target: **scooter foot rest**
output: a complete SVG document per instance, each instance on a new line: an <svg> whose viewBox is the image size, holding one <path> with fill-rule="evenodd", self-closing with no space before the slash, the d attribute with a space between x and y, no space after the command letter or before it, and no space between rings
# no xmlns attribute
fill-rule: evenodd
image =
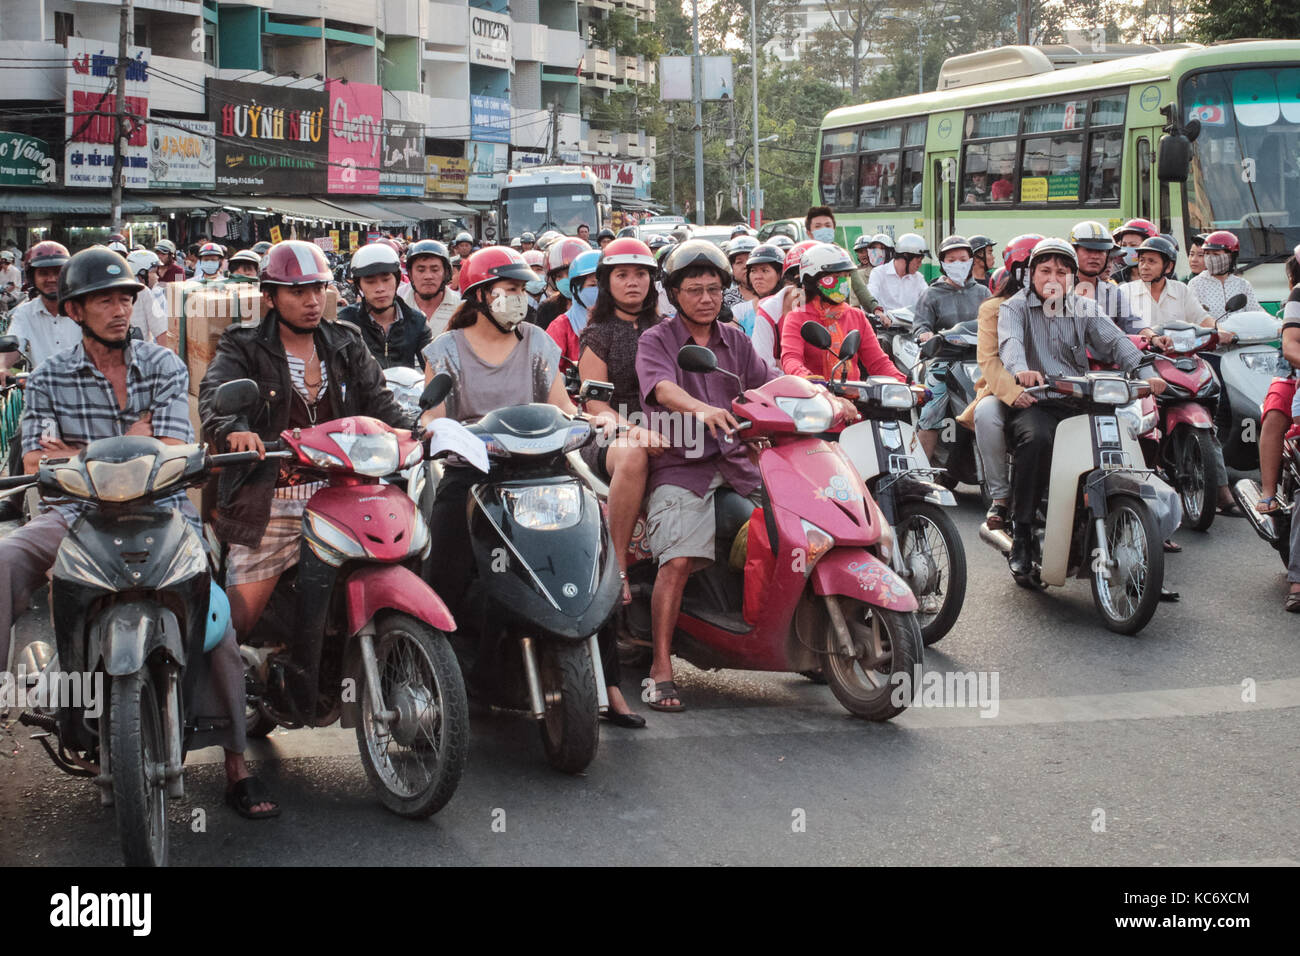
<svg viewBox="0 0 1300 956"><path fill-rule="evenodd" d="M715 608L700 606L685 597L682 602L682 611L686 614L713 626L733 633L744 634L751 630L751 626L746 622L741 614L719 610Z"/></svg>

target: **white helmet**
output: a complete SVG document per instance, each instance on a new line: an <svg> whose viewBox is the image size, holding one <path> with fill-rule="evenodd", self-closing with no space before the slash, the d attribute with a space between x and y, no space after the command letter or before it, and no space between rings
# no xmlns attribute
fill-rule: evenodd
<svg viewBox="0 0 1300 956"><path fill-rule="evenodd" d="M116 252L124 257L128 255L129 251L125 244L119 241L112 241L107 244L107 248L114 252Z"/></svg>
<svg viewBox="0 0 1300 956"><path fill-rule="evenodd" d="M801 284L805 279L816 279L825 274L854 271L855 267L847 252L838 246L828 243L818 243L809 247L799 259L799 275Z"/></svg>
<svg viewBox="0 0 1300 956"><path fill-rule="evenodd" d="M389 273L401 277L401 263L397 252L389 244L382 242L373 242L362 247L352 256L350 264L350 275L353 280L366 276Z"/></svg>
<svg viewBox="0 0 1300 956"><path fill-rule="evenodd" d="M473 243L473 236L467 231L460 231L452 241L451 245L456 245L465 242Z"/></svg>
<svg viewBox="0 0 1300 956"><path fill-rule="evenodd" d="M161 265L159 257L153 252L145 250L137 250L126 257L133 276L137 276L141 273Z"/></svg>
<svg viewBox="0 0 1300 956"><path fill-rule="evenodd" d="M767 243L776 246L784 251L788 251L794 245L794 241L787 235L783 233L774 234L768 238Z"/></svg>
<svg viewBox="0 0 1300 956"><path fill-rule="evenodd" d="M738 255L752 252L759 244L755 238L747 234L744 234L732 239L726 244L726 253L729 260Z"/></svg>
<svg viewBox="0 0 1300 956"><path fill-rule="evenodd" d="M917 255L925 257L929 256L928 247L923 237L914 233L908 233L899 237L894 246L895 255Z"/></svg>
<svg viewBox="0 0 1300 956"><path fill-rule="evenodd" d="M547 248L555 239L560 237L560 233L553 230L547 230L538 237L535 244L539 250L545 252Z"/></svg>

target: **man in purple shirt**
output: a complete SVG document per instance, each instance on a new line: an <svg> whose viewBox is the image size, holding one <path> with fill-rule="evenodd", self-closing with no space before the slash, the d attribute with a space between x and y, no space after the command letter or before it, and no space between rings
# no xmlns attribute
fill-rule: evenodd
<svg viewBox="0 0 1300 956"><path fill-rule="evenodd" d="M729 410L741 387L731 376L716 372L703 374L684 371L677 366L677 352L689 342L712 349L720 369L736 374L745 389L760 386L776 376L755 351L744 331L732 323L717 323L725 288L732 282L728 262L716 246L703 240L683 243L670 255L663 285L678 314L642 334L637 349L636 367L644 406L653 427L670 439L673 432L687 439L650 458L647 528L650 547L659 566L652 597L653 686L649 702L655 710L680 711L684 709L672 678L671 643L688 575L712 562L715 553L714 490L725 485L756 500L761 477L744 444L733 437L738 423ZM676 419L680 427L668 427Z"/></svg>

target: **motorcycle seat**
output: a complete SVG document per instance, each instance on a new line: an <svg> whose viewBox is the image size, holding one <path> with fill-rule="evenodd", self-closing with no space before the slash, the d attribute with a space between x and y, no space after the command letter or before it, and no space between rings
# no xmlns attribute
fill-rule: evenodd
<svg viewBox="0 0 1300 956"><path fill-rule="evenodd" d="M756 506L748 499L729 488L718 488L715 494L715 560L723 566L729 563L734 540L748 521Z"/></svg>

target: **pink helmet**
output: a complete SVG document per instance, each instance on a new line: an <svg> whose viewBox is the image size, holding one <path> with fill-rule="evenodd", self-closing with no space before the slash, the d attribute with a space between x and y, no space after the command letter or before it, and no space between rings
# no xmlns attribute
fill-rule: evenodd
<svg viewBox="0 0 1300 956"><path fill-rule="evenodd" d="M300 240L285 240L274 245L262 261L261 285L286 285L293 286L332 282L333 275L323 252L316 244Z"/></svg>

